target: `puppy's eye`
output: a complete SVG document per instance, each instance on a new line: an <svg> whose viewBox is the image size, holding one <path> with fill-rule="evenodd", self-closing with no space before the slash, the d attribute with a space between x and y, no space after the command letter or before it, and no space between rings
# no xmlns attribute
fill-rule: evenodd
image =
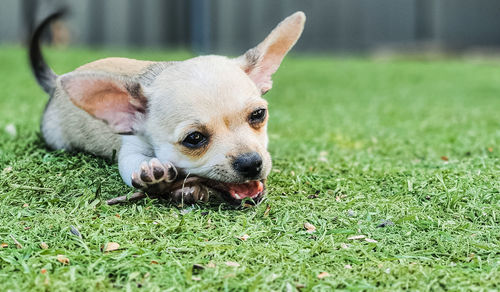
<svg viewBox="0 0 500 292"><path fill-rule="evenodd" d="M266 117L266 109L262 109L262 108L254 111L250 114L249 119L250 124L256 124L260 123L264 121Z"/></svg>
<svg viewBox="0 0 500 292"><path fill-rule="evenodd" d="M198 148L204 146L208 140L206 136L205 136L201 133L196 131L189 134L182 142L183 145L189 148Z"/></svg>

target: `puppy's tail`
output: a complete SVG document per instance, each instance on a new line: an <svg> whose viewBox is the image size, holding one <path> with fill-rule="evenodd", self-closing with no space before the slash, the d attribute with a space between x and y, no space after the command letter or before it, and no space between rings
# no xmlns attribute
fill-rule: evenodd
<svg viewBox="0 0 500 292"><path fill-rule="evenodd" d="M53 71L47 64L41 52L40 45L40 39L43 32L51 22L65 15L67 10L63 8L51 14L37 27L32 36L29 47L29 57L32 71L36 78L38 83L42 88L47 93L51 94L55 87L56 83L57 75Z"/></svg>

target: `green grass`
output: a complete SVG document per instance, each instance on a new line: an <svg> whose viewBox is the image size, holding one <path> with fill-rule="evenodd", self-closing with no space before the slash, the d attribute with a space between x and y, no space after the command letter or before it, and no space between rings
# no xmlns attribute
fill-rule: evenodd
<svg viewBox="0 0 500 292"><path fill-rule="evenodd" d="M275 165L268 181L269 191L267 200L257 207L237 210L224 205L201 205L182 210L156 200L107 207L104 200L133 192L121 182L116 165L89 155L47 151L39 135L39 120L47 99L30 74L23 49L3 46L0 58L0 240L9 246L0 250L0 290L137 290L236 290L293 290L302 285L304 291L329 289L362 290L497 290L500 280L500 62L450 59L441 61L342 59L323 57L289 57L276 74L273 90L266 96L270 103L270 147ZM84 63L106 56L125 56L144 59L167 60L189 57L184 53L94 51L78 49L48 50L48 59L57 73L67 72ZM119 242L120 250L106 253L100 249L108 242ZM18 134L14 137L3 130L9 124L15 125ZM304 222L316 225L316 233L306 233ZM347 239L360 234L378 242ZM70 263L65 265L57 261L58 254L68 257ZM77 227L83 238L71 234L70 225ZM394 225L376 228L383 220L390 220ZM320 272L328 272L330 276L318 280ZM204 270L193 269L193 263L205 266ZM11 235L23 245L17 249ZM227 266L228 261L239 263L239 267ZM245 242L237 238L245 234L250 236ZM49 249L41 249L40 242L48 243Z"/></svg>

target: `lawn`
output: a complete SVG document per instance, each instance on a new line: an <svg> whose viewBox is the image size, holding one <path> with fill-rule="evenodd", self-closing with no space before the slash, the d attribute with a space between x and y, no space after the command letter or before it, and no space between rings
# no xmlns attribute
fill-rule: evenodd
<svg viewBox="0 0 500 292"><path fill-rule="evenodd" d="M0 53L0 214L0 290L169 290L327 290L333 288L349 290L498 290L500 280L500 61L450 59L435 61L408 59L373 60L369 59L290 56L276 74L273 90L265 96L270 103L270 149L274 164L268 183L268 198L257 207L236 209L225 205L197 205L182 209L154 199L108 207L104 200L134 191L121 182L115 163L88 155L47 151L39 132L39 120L47 98L31 76L23 49L16 47L1 47ZM47 50L47 59L57 73L67 72L84 63L107 56L124 56L142 59L167 60L188 58L185 52L113 51L74 49ZM116 251L103 251L111 241L120 245ZM308 232L304 223L314 224L316 231Z"/></svg>

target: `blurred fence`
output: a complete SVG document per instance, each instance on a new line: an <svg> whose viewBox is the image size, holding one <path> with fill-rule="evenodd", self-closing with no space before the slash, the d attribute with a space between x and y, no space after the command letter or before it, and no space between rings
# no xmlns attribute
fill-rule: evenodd
<svg viewBox="0 0 500 292"><path fill-rule="evenodd" d="M423 44L446 49L459 50L474 47L500 47L500 0L251 0L39 0L2 0L0 11L0 43L24 41L38 21L57 7L64 5L70 7L71 15L65 19L71 35L71 42L75 44L113 46L168 47L186 47L205 52L238 53L256 44L282 19L296 10L303 10L308 18L304 35L295 49L301 51L324 51L359 52L382 48L416 48Z"/></svg>

